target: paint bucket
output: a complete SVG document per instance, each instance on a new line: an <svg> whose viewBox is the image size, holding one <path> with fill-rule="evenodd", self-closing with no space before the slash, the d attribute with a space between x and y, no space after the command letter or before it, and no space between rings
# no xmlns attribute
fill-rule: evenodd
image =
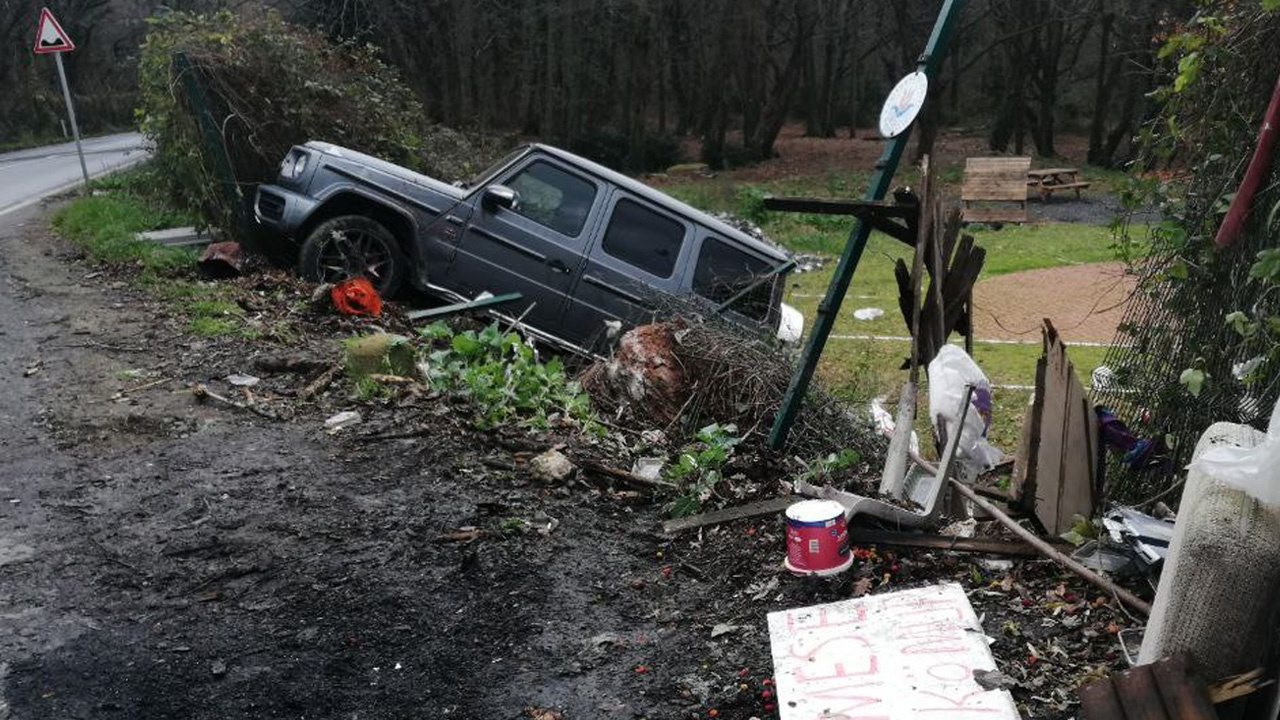
<svg viewBox="0 0 1280 720"><path fill-rule="evenodd" d="M853 558L850 552L850 544L844 507L837 502L826 500L807 500L792 505L786 510L787 526L787 555L784 566L794 574L826 576L838 574L851 566Z"/></svg>

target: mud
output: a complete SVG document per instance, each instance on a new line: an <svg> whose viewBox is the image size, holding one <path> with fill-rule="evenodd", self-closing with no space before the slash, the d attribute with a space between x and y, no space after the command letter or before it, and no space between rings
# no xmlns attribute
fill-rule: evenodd
<svg viewBox="0 0 1280 720"><path fill-rule="evenodd" d="M351 402L338 389L282 422L194 400L188 386L252 368L253 344L192 339L172 318L110 275L100 275L46 232L47 210L36 208L0 219L0 606L0 718L453 718L484 720L531 717L542 707L572 719L613 718L770 717L768 640L763 619L768 611L946 579L968 586L1006 673L1024 683L1015 693L1035 717L1070 717L1073 677L1118 665L1112 633L1126 619L1069 578L1079 601L1056 590L1062 574L1042 561L1021 564L1000 583L960 557L864 551L855 571L832 582L797 579L780 572L782 533L777 518L745 521L669 539L658 532L662 506L641 504L582 479L561 487L540 486L526 472L518 453L548 447L554 439L477 433L443 404L416 438L380 441L358 439L402 427L409 415L384 407L354 431L327 436L322 420ZM483 532L474 542L441 541L440 536L471 526ZM135 370L172 380L141 389ZM710 630L721 623L737 628L712 640ZM1030 642L1045 656L1026 662Z"/></svg>

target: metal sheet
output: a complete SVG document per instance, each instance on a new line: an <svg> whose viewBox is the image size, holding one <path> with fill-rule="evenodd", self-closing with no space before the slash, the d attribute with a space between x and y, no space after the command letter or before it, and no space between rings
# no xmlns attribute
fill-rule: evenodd
<svg viewBox="0 0 1280 720"><path fill-rule="evenodd" d="M980 718L1016 720L1019 716L1010 693L1002 690L984 691L973 678L973 671L996 669L987 639L961 586L951 583L772 613L768 617L781 720L893 720L928 717L953 719Z"/></svg>

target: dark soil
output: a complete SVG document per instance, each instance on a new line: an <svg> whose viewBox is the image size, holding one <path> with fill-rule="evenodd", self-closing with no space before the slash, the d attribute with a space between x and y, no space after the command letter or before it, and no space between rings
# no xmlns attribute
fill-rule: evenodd
<svg viewBox="0 0 1280 720"><path fill-rule="evenodd" d="M570 453L617 459L619 439L594 448L587 440L472 431L463 406L425 395L380 407L357 403L341 382L307 403L292 397L315 375L268 375L253 368L272 341L202 340L185 336L181 320L129 288L126 275L97 273L46 232L47 212L34 208L0 221L0 453L0 720L59 718L448 718L492 720L538 717L544 708L571 720L608 718L771 717L770 655L765 616L770 611L946 580L964 583L1028 718L1070 718L1076 681L1121 666L1113 633L1130 622L1110 601L1045 561L1021 561L1011 570L986 571L964 555L861 549L855 570L831 582L794 578L781 571L783 535L778 518L743 521L671 538L659 533L663 508L583 477L560 486L542 485L525 470L528 455L565 440ZM233 371L263 375L253 400L290 418L280 421L193 399L192 382L247 401L222 379ZM314 320L300 350L328 364L351 321L334 322L325 342L326 321ZM326 416L356 406L366 422L332 437L322 430ZM440 537L470 528L480 531L471 542ZM394 441L368 438L411 430L419 435ZM260 313L269 313L271 293L262 291ZM713 627L735 626L712 640Z"/></svg>

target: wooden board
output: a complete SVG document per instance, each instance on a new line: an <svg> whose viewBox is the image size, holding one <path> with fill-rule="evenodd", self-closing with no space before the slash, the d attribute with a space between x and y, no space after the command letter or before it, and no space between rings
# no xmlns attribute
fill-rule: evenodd
<svg viewBox="0 0 1280 720"><path fill-rule="evenodd" d="M1031 161L1030 157L1014 157L1010 158L967 158L961 197L964 204L964 221L969 222L1026 222L1027 179ZM1018 203L1018 207L972 207L975 202L986 203Z"/></svg>
<svg viewBox="0 0 1280 720"><path fill-rule="evenodd" d="M1152 664L1138 667L1112 674L1107 678L1090 683L1081 689L1081 720L1218 720L1217 716L1204 681L1191 669L1184 655L1174 655Z"/></svg>
<svg viewBox="0 0 1280 720"><path fill-rule="evenodd" d="M1024 424L1012 485L1016 506L1033 513L1050 534L1059 535L1073 527L1075 515L1091 517L1096 496L1099 448L1097 419L1088 396L1084 390L1067 355L1067 348L1049 321L1044 320L1043 353L1037 364L1034 396Z"/></svg>

